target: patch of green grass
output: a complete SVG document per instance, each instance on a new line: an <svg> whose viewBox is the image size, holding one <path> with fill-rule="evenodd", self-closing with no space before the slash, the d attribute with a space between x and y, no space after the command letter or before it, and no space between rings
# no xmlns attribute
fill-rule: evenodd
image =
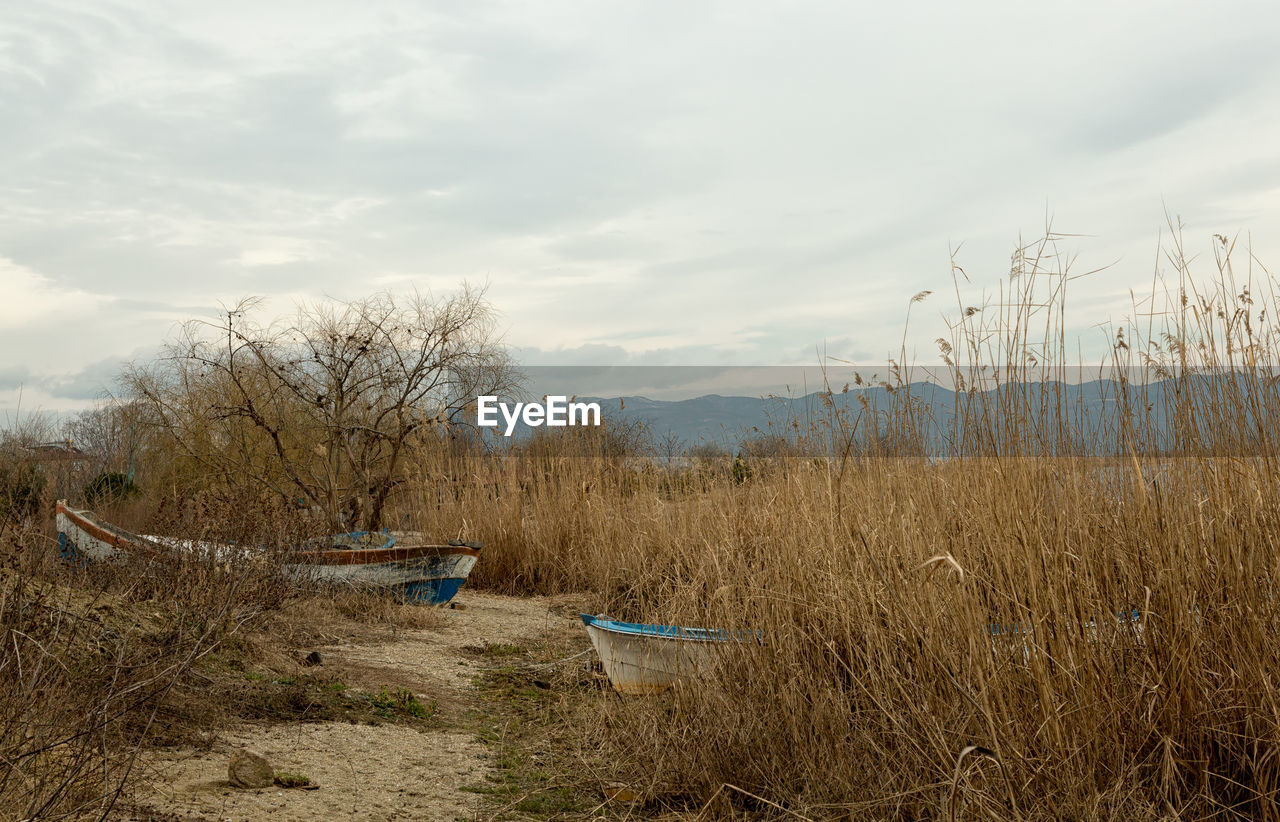
<svg viewBox="0 0 1280 822"><path fill-rule="evenodd" d="M409 697L403 704L404 709L408 714L417 718L424 719L434 714L438 708L437 703L434 699L430 703L424 704L414 695L409 693Z"/></svg>
<svg viewBox="0 0 1280 822"><path fill-rule="evenodd" d="M297 774L286 772L277 772L274 777L275 784L281 787L288 788L293 788L309 786L312 780L307 776L303 774Z"/></svg>
<svg viewBox="0 0 1280 822"><path fill-rule="evenodd" d="M496 748L492 759L494 770L486 776L483 783L462 786L463 791L487 797L505 809L498 818L507 818L507 814L517 814L519 818L558 819L567 816L579 818L599 804L598 798L586 794L562 774L546 766L523 750L521 728L507 724L500 736L494 727L482 729L477 737Z"/></svg>
<svg viewBox="0 0 1280 822"><path fill-rule="evenodd" d="M513 664L504 664L481 673L474 682L484 702L463 714L465 722L474 729L477 740L489 747L493 770L480 782L462 787L464 791L486 797L498 809L496 818L550 820L585 817L593 811L612 816L615 809L601 806L601 797L569 763L573 761L571 753L556 742L563 736L547 732L564 721L566 706L576 705L583 693L553 688L543 672ZM486 645L485 656L508 657L528 652L514 645ZM565 649L544 649L548 660L565 656Z"/></svg>
<svg viewBox="0 0 1280 822"><path fill-rule="evenodd" d="M489 692L492 698L496 698L523 715L528 715L530 711L541 712L543 707L556 699L556 695L547 684L530 676L527 671L508 665L484 672L476 683L481 689Z"/></svg>
<svg viewBox="0 0 1280 822"><path fill-rule="evenodd" d="M379 715L386 719L393 719L398 713L417 719L425 719L435 714L438 704L434 699L428 703L423 703L411 690L401 687L390 693L384 685L378 693L368 696L369 703Z"/></svg>
<svg viewBox="0 0 1280 822"><path fill-rule="evenodd" d="M306 722L344 720L355 723L380 724L387 722L414 723L428 720L437 713L437 704L434 700L423 701L407 688L389 689L385 686L374 692L359 691L342 682L311 675L270 679L263 675L243 675L242 680L248 680L227 689L227 703L236 716L244 719L278 721L301 721Z"/></svg>
<svg viewBox="0 0 1280 822"><path fill-rule="evenodd" d="M388 718L392 717L395 706L395 702L384 686L379 693L370 696L369 701L371 706L380 713Z"/></svg>

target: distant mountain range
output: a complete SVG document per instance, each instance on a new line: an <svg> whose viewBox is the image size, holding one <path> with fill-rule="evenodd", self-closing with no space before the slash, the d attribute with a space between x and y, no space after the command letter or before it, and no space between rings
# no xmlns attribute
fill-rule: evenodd
<svg viewBox="0 0 1280 822"><path fill-rule="evenodd" d="M873 420L878 420L877 432L883 433L887 410L912 402L926 452L946 454L955 435L957 414L972 421L984 407L991 413L977 426L987 431L1004 432L1014 426L1045 442L1061 442L1060 421L1065 416L1081 451L1107 451L1117 440L1117 433L1126 423L1123 408L1129 407L1127 425L1142 428L1143 442L1168 444L1173 431L1165 413L1188 388L1188 382L1162 381L1143 387L1106 379L1078 384L1047 382L1014 383L984 392L958 392L924 381L892 390L882 386L859 387L826 395L820 391L797 397L753 397L710 394L690 399L666 401L637 396L605 398L577 397L578 402L599 402L604 421L642 422L656 440L676 438L685 448L707 443L732 450L745 440L771 435L792 436L813 421L839 412L850 425L857 419L860 431L871 434ZM1245 382L1242 376L1195 377L1204 383L1194 386L1198 404L1218 403L1219 414L1236 415L1243 426L1257 425L1251 405L1280 415L1280 394L1271 380ZM1256 395L1259 383L1271 397L1252 397L1243 409L1235 409L1230 398L1235 390L1243 397L1250 386ZM530 429L521 423L514 436L527 437ZM1023 412L1013 417L999 410L1013 406Z"/></svg>

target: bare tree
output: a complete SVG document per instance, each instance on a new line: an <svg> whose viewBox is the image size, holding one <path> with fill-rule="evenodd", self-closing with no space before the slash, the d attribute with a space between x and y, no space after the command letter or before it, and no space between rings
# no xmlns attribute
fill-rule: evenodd
<svg viewBox="0 0 1280 822"><path fill-rule="evenodd" d="M219 321L198 320L187 323L157 362L128 369L124 379L133 396L147 405L160 428L217 480L233 487L253 483L322 511L334 529L378 529L406 450L428 427L466 425L463 414L478 394L498 394L515 389L518 377L506 352L494 337L494 313L481 292L466 289L442 300L419 295L403 300L386 293L347 303L326 302L304 306L288 321L264 325L253 319L260 302L249 299L227 310Z"/></svg>
<svg viewBox="0 0 1280 822"><path fill-rule="evenodd" d="M123 401L108 396L92 408L79 412L65 421L61 429L64 440L83 452L97 472L127 473L131 471L135 457L143 445L141 438L144 432L143 415L146 411L138 403Z"/></svg>

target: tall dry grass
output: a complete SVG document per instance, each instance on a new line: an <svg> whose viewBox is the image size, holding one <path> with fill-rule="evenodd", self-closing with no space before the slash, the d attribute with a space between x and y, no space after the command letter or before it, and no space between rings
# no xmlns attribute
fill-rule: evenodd
<svg viewBox="0 0 1280 822"><path fill-rule="evenodd" d="M141 775L137 756L150 745L201 735L218 708L204 703L206 679L197 671L202 661L228 641L245 635L291 593L275 569L257 563L235 567L198 555L176 556L165 562L130 560L86 566L61 561L48 506L37 517L0 519L0 819L115 818L122 811L129 784ZM235 520L222 512L219 528Z"/></svg>
<svg viewBox="0 0 1280 822"><path fill-rule="evenodd" d="M1194 277L1176 231L1165 269L1131 323L1110 328L1110 352L1098 375L1113 380L1115 413L1101 426L1091 424L1072 390L1064 291L1072 276L1050 237L1016 255L1010 290L985 307L958 302L952 339L939 342L943 374L961 389L945 462L902 457L929 422L907 388L911 370L894 361L886 407L848 411L836 402L813 423L825 458L757 461L749 477L720 462L673 470L604 453L588 438L567 441L562 452L483 457L423 456L413 514L422 530L481 538L487 544L473 581L508 592L591 591L600 611L646 621L760 629L765 641L725 660L718 676L660 699L602 701L599 723L582 729L612 772L694 812L710 796L761 812L820 818L1279 818L1280 758L1276 581L1280 576L1280 490L1277 486L1276 306L1271 277L1258 267L1237 271L1229 244L1216 240L1216 266ZM881 415L872 450L839 447L855 442L858 413ZM1149 408L1136 388L1164 379L1171 388Z"/></svg>
<svg viewBox="0 0 1280 822"><path fill-rule="evenodd" d="M1278 818L1277 607L1277 365L1273 278L1218 238L1209 271L1193 271L1176 232L1163 270L1128 322L1108 328L1107 358L1095 371L1108 382L1112 412L1099 423L1072 385L1081 365L1068 343L1067 290L1073 276L1052 235L1018 250L1006 285L988 303L969 305L958 267L951 336L939 339L939 377L959 388L940 461L918 458L939 422L918 399L905 341L875 406L844 402L840 384L801 425L800 458L701 459L687 465L639 458L633 430L583 431L486 456L443 445L421 448L394 524L487 543L471 584L512 592L589 592L595 610L644 621L758 629L764 641L726 654L715 677L654 700L601 700L597 721L580 727L595 764L693 817L736 812L827 818ZM5 519L2 543L9 547L0 588L0 817L111 812L134 758L201 656L285 596L270 568L230 569L216 562L83 571L57 566L48 525ZM130 527L252 543L297 540L308 528L215 488L197 501L186 489L125 502L108 515Z"/></svg>

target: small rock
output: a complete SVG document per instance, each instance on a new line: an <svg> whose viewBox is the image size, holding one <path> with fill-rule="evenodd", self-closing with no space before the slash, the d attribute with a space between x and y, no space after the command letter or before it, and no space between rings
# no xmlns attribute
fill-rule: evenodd
<svg viewBox="0 0 1280 822"><path fill-rule="evenodd" d="M236 750L231 754L228 770L228 778L232 786L247 789L260 789L272 785L274 778L274 772L270 764L264 757L246 750Z"/></svg>
<svg viewBox="0 0 1280 822"><path fill-rule="evenodd" d="M308 666L316 666L322 664L322 655L317 651L312 650L303 660L303 665Z"/></svg>
<svg viewBox="0 0 1280 822"><path fill-rule="evenodd" d="M455 610L466 611L466 606L462 603L457 602L453 602L449 604L451 609Z"/></svg>

